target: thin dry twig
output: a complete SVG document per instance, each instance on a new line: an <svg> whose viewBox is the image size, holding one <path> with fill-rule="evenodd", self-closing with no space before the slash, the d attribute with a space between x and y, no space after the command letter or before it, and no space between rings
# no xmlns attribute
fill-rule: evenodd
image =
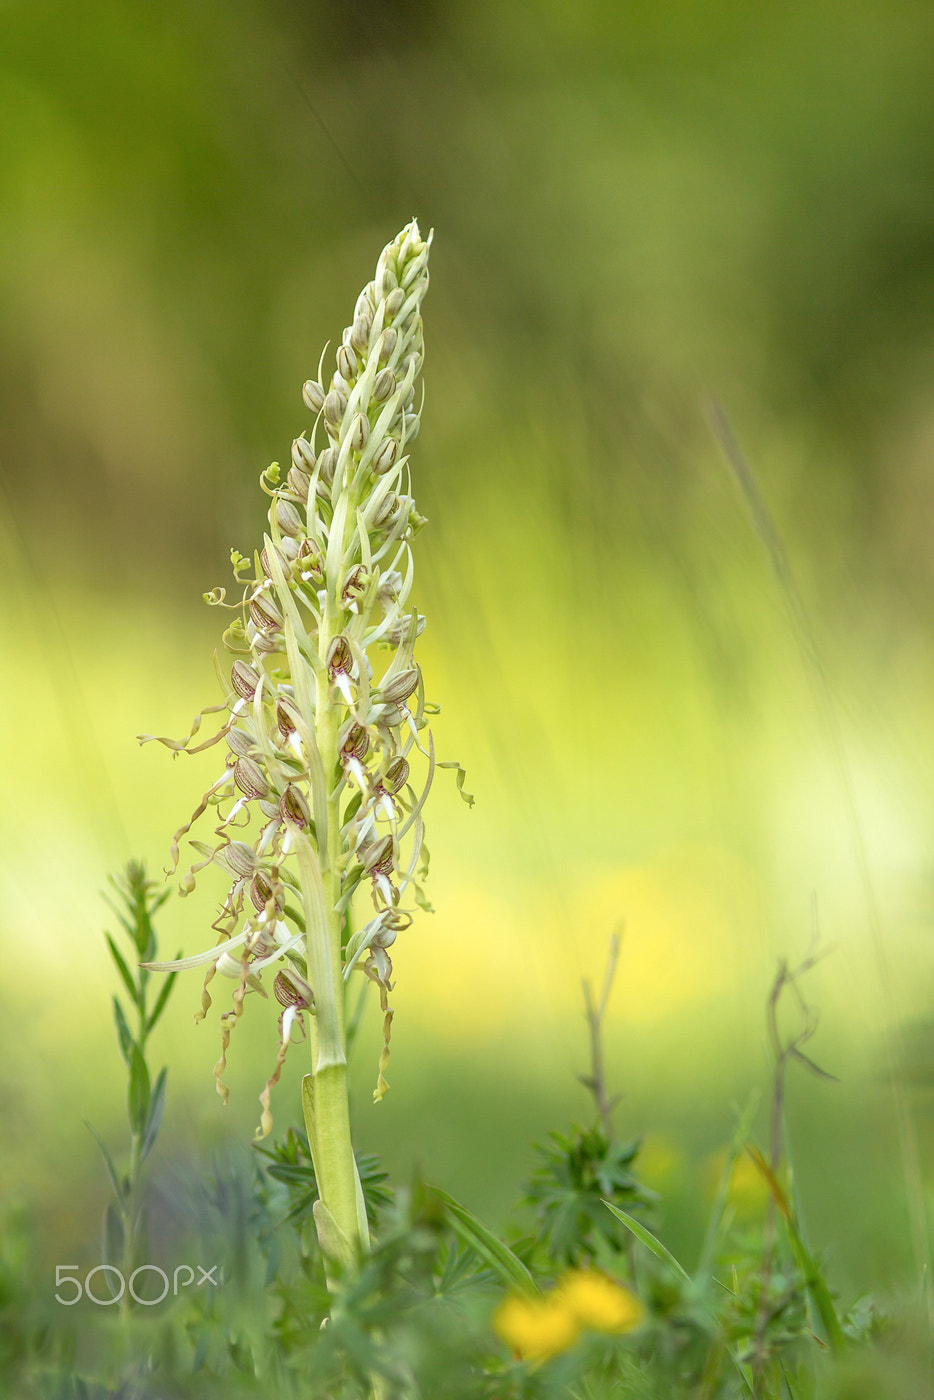
<svg viewBox="0 0 934 1400"><path fill-rule="evenodd" d="M621 925L610 937L608 954L600 1003L595 1006L589 980L583 979L582 986L585 1004L585 1013L590 1035L591 1059L591 1071L589 1075L578 1076L579 1080L591 1093L596 1103L601 1129L608 1140L613 1138L612 1114L619 1100L620 1095L610 1096L607 1090L603 1046L603 1023L616 973L621 945L623 929Z"/></svg>

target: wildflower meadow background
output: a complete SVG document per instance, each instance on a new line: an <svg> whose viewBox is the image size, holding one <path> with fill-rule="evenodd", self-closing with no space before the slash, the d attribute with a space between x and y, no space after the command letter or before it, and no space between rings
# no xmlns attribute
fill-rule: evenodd
<svg viewBox="0 0 934 1400"><path fill-rule="evenodd" d="M779 958L801 962L816 935L831 952L808 977L821 1020L808 1052L839 1082L790 1078L787 1109L802 1208L832 1285L848 1298L913 1279L932 1178L934 821L934 12L909 0L651 4L257 3L9 0L0 8L0 551L4 572L0 785L0 1080L4 1125L0 1196L34 1223L28 1259L7 1227L7 1264L49 1302L57 1262L96 1263L107 1184L87 1119L104 1138L122 1131L124 1086L109 1005L118 984L100 929L114 922L99 893L132 855L160 874L173 831L217 774L212 754L174 761L137 734L181 734L212 690L221 626L201 595L230 581L230 551L257 545L258 477L306 424L300 394L328 337L334 345L380 248L414 217L435 236L425 323L425 407L412 470L421 513L416 605L430 620L419 645L439 749L463 763L477 804L468 811L449 780L432 795L428 895L435 908L397 938L390 1092L371 1102L382 1027L374 999L352 1067L355 1140L402 1180L416 1167L494 1224L530 1172L530 1141L586 1113L582 977L599 979L611 933L624 930L605 1043L618 1130L642 1141L641 1178L663 1198L655 1229L679 1258L696 1258L720 1164L753 1085L769 1088L765 1004ZM217 1022L194 1025L198 980L180 982L151 1043L169 1070L166 1114L152 1164L169 1230L183 1187L213 1152L248 1149L277 1013L246 1018L228 1069L229 1106L214 1093ZM170 898L159 914L163 956L209 947L212 901ZM291 1056L271 1102L278 1122L298 1121L299 1056ZM736 1212L763 1210L762 1179L751 1173ZM900 1086L911 1142L900 1146L893 1084ZM912 1226L904 1153L921 1184Z"/></svg>

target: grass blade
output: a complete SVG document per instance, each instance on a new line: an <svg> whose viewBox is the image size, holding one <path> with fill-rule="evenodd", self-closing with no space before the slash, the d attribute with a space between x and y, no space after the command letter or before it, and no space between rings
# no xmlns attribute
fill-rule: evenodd
<svg viewBox="0 0 934 1400"><path fill-rule="evenodd" d="M139 991L131 975L126 962L109 933L104 934L109 947L113 960L130 996L133 1006L138 1005L139 999Z"/></svg>
<svg viewBox="0 0 934 1400"><path fill-rule="evenodd" d="M642 1224L608 1201L604 1200L604 1204L620 1222L658 1258L671 1266L684 1281L690 1285L692 1281L686 1271L665 1246Z"/></svg>
<svg viewBox="0 0 934 1400"><path fill-rule="evenodd" d="M104 1160L106 1168L118 1200L122 1202L123 1194L113 1162L108 1150L92 1125L85 1119L85 1124L98 1145Z"/></svg>
<svg viewBox="0 0 934 1400"><path fill-rule="evenodd" d="M178 972L173 971L167 976L159 993L146 1025L146 1035L151 1032L159 1019L167 1003ZM181 948L176 955L176 961L182 957Z"/></svg>
<svg viewBox="0 0 934 1400"><path fill-rule="evenodd" d="M445 1192L435 1187L427 1187L429 1191L445 1208L449 1223L460 1240L471 1249L509 1286L529 1295L537 1296L541 1293L524 1263L495 1235L466 1208Z"/></svg>
<svg viewBox="0 0 934 1400"><path fill-rule="evenodd" d="M158 1076L151 1095L141 1147L141 1162L147 1158L155 1142L163 1115L165 1099L167 1068L163 1067Z"/></svg>

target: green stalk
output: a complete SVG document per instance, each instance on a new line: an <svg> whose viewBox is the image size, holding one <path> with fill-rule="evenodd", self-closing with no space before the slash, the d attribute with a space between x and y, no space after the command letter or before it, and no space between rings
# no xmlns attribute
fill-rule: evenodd
<svg viewBox="0 0 934 1400"><path fill-rule="evenodd" d="M133 1126L131 1130L131 1147L128 1177L128 1189L120 1208L123 1227L124 1244L122 1262L122 1273L124 1288L120 1303L120 1315L124 1324L129 1320L132 1309L132 1302L129 1285L134 1269L139 1232L142 1176L142 1151L144 1127ZM144 1057L147 1034L146 988L142 985L146 974L139 973L140 984L136 1004L138 1023L136 1042L140 1055Z"/></svg>
<svg viewBox="0 0 934 1400"><path fill-rule="evenodd" d="M132 1310L129 1282L133 1273L138 1234L141 1169L142 1135L134 1130L131 1139L131 1154L128 1178L129 1186L125 1207L121 1209L124 1237L124 1246L122 1264L122 1273L124 1288L120 1303L120 1315L124 1324L128 1321Z"/></svg>
<svg viewBox="0 0 934 1400"><path fill-rule="evenodd" d="M347 1062L341 948L342 919L336 907L340 894L340 798L331 790L338 761L339 712L330 701L327 669L322 667L317 679L317 738L327 785L327 835L316 861L310 844L302 840L298 856L306 907L306 944L309 975L315 991L315 1033L311 1036L312 1082L304 1097L306 1126L312 1149L320 1201L356 1260L366 1247L358 1225L356 1168L352 1149L347 1082ZM324 1254L334 1256L334 1242L325 1238L329 1223L318 1221L319 1236ZM330 628L322 629L325 656L333 634Z"/></svg>

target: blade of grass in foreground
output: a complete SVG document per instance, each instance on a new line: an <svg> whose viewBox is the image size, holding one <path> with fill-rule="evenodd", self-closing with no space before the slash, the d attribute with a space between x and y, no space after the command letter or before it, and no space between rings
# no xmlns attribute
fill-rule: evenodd
<svg viewBox="0 0 934 1400"><path fill-rule="evenodd" d="M693 1286L691 1278L683 1267L663 1244L644 1226L632 1217L608 1201L603 1202L615 1217L658 1258L671 1266L686 1283Z"/></svg>
<svg viewBox="0 0 934 1400"><path fill-rule="evenodd" d="M510 1286L532 1296L540 1295L540 1291L527 1268L517 1256L467 1209L440 1188L429 1187L430 1192L444 1207L451 1227L460 1240L476 1253Z"/></svg>
<svg viewBox="0 0 934 1400"><path fill-rule="evenodd" d="M844 1349L846 1342L829 1289L817 1262L810 1253L804 1243L789 1201L768 1164L754 1144L747 1144L747 1152L766 1182L786 1225L793 1254L826 1332L829 1345L834 1352L839 1353Z"/></svg>
<svg viewBox="0 0 934 1400"><path fill-rule="evenodd" d="M603 1202L616 1218L653 1254L661 1261L669 1265L692 1290L697 1287L686 1271L669 1250L641 1223L608 1201ZM745 1384L749 1396L754 1397L755 1393L750 1368L741 1360L736 1346L727 1343L727 1352ZM718 1321L713 1311L705 1307L704 1312L717 1327Z"/></svg>

